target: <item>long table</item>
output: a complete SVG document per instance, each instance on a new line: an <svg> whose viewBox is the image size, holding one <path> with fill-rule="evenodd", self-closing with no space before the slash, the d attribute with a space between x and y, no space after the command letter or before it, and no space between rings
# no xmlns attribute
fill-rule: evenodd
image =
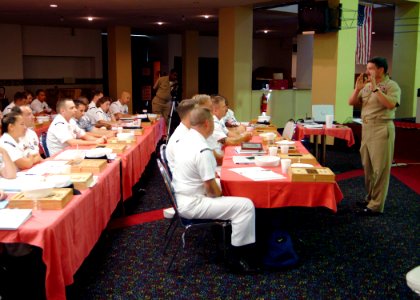
<svg viewBox="0 0 420 300"><path fill-rule="evenodd" d="M337 183L311 182L292 182L286 173L286 179L259 181L253 181L253 180L238 174L229 169L235 168L248 167L251 165L238 165L233 162L232 156L238 155L233 147L227 147L225 150L225 155L222 166L221 175L221 183L224 196L240 196L250 198L253 202L256 208L275 208L292 206L309 207L326 207L335 212L337 211L337 204L342 200L343 195ZM308 153L307 149L299 142L295 142L299 152L304 153ZM280 165L279 167L264 167L282 175ZM256 142L260 141L259 137L254 137L252 141Z"/></svg>
<svg viewBox="0 0 420 300"><path fill-rule="evenodd" d="M152 125L144 124L144 134L137 137L137 142L133 145L116 160L108 164L106 168L99 176L98 182L93 187L83 191L81 195L74 196L63 210L34 210L32 217L17 230L0 230L0 243L23 243L39 247L43 250L42 259L46 266L46 294L48 299L66 299L65 286L73 283L73 276L91 251L108 222L119 201L131 197L131 188L137 182L145 168L160 139L165 132L165 122L163 118Z"/></svg>

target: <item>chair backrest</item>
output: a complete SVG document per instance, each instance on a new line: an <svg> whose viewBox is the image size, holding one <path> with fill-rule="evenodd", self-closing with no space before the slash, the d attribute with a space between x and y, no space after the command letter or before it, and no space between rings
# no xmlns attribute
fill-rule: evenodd
<svg viewBox="0 0 420 300"><path fill-rule="evenodd" d="M167 146L166 144L162 144L160 147L160 156L161 162L164 166L166 169L170 179L172 179L172 174L170 169L169 166L166 154L166 150Z"/></svg>
<svg viewBox="0 0 420 300"><path fill-rule="evenodd" d="M172 185L171 180L171 179L167 170L159 158L155 159L157 160L158 167L162 176L166 188L170 198L171 203L173 206L177 214L177 205L175 196L175 192Z"/></svg>
<svg viewBox="0 0 420 300"><path fill-rule="evenodd" d="M41 146L46 157L50 157L49 151L47 147L47 134L48 133L44 132L42 134L41 132L40 141L40 146Z"/></svg>
<svg viewBox="0 0 420 300"><path fill-rule="evenodd" d="M292 140L293 138L293 136L295 131L295 127L296 125L293 119L290 119L286 124L283 131L282 137L287 138L285 139Z"/></svg>

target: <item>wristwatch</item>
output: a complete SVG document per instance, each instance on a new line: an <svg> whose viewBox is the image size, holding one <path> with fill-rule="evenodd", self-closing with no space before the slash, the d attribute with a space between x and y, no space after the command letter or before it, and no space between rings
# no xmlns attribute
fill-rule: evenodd
<svg viewBox="0 0 420 300"><path fill-rule="evenodd" d="M379 91L379 90L380 89L376 88L371 92L375 93Z"/></svg>

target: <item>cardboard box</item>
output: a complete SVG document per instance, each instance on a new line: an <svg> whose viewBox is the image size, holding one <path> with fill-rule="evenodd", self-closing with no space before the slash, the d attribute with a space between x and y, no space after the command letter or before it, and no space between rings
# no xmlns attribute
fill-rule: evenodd
<svg viewBox="0 0 420 300"><path fill-rule="evenodd" d="M56 188L58 189L53 189L53 193L47 197L35 200L26 198L22 192L19 193L10 198L8 208L25 208L30 209L53 210L58 210L64 208L67 204L73 197L73 188Z"/></svg>
<svg viewBox="0 0 420 300"><path fill-rule="evenodd" d="M283 159L291 159L291 163L305 163L313 165L317 165L318 163L316 159L312 154L308 153L304 154L300 153L289 153L287 154L279 154L280 158Z"/></svg>
<svg viewBox="0 0 420 300"><path fill-rule="evenodd" d="M107 146L109 144L135 144L137 142L136 139L130 140L132 139L128 140L119 140L115 137L111 137L113 138L108 138L107 140L107 144L104 146Z"/></svg>
<svg viewBox="0 0 420 300"><path fill-rule="evenodd" d="M124 152L127 147L127 143L122 142L120 143L112 143L99 145L113 150L111 152L119 154Z"/></svg>
<svg viewBox="0 0 420 300"><path fill-rule="evenodd" d="M71 172L74 173L92 173L96 175L103 171L106 168L107 164L107 160L105 159L84 159L82 160L72 161L68 163L71 165Z"/></svg>
<svg viewBox="0 0 420 300"><path fill-rule="evenodd" d="M325 167L304 168L296 167L290 167L289 170L289 175L292 182L335 182L335 175L329 168Z"/></svg>
<svg viewBox="0 0 420 300"><path fill-rule="evenodd" d="M93 174L91 173L72 173L71 175L70 173L71 180L73 184L75 189L80 190L85 190L89 188L93 182Z"/></svg>

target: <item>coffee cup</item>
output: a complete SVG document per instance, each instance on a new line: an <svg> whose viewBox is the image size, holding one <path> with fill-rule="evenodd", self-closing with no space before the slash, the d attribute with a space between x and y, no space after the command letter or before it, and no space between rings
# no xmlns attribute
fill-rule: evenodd
<svg viewBox="0 0 420 300"><path fill-rule="evenodd" d="M283 154L287 154L289 149L289 145L281 145L280 147L282 155Z"/></svg>
<svg viewBox="0 0 420 300"><path fill-rule="evenodd" d="M287 174L288 172L288 170L291 165L291 159L281 159L281 169L283 174Z"/></svg>
<svg viewBox="0 0 420 300"><path fill-rule="evenodd" d="M277 156L278 148L277 146L270 146L269 148L268 146L268 151L270 156Z"/></svg>

